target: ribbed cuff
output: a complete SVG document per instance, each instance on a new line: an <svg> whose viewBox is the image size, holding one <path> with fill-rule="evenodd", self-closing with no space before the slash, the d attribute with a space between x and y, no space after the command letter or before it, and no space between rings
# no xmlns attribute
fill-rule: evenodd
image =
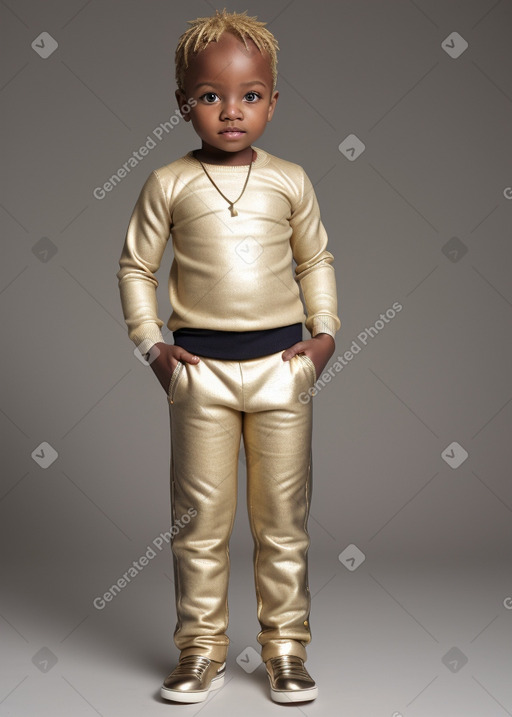
<svg viewBox="0 0 512 717"><path fill-rule="evenodd" d="M314 337L320 333L326 333L330 335L334 338L337 331L340 325L339 320L338 321L329 315L322 315L314 317L311 333L312 337Z"/></svg>
<svg viewBox="0 0 512 717"><path fill-rule="evenodd" d="M146 323L139 327L132 336L132 340L139 351L143 355L150 350L153 345L160 342L166 343L159 327L155 324Z"/></svg>

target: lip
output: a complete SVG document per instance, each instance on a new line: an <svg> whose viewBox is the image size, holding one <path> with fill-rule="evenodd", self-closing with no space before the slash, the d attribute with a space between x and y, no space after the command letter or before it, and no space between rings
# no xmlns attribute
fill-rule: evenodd
<svg viewBox="0 0 512 717"><path fill-rule="evenodd" d="M239 128L233 127L229 127L231 128L225 128L227 129L221 131L220 134L226 134L236 136L238 136L245 133L245 131Z"/></svg>
<svg viewBox="0 0 512 717"><path fill-rule="evenodd" d="M224 131L219 134L229 141L235 141L243 137L245 133L244 131L238 131L234 130L236 131Z"/></svg>

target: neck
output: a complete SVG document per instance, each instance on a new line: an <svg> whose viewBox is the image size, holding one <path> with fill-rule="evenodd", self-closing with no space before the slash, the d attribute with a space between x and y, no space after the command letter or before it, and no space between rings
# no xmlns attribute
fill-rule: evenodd
<svg viewBox="0 0 512 717"><path fill-rule="evenodd" d="M207 149L202 148L198 150L193 150L193 156L203 162L210 164L216 164L230 166L237 166L250 165L256 158L256 153L250 146L239 152L212 152Z"/></svg>

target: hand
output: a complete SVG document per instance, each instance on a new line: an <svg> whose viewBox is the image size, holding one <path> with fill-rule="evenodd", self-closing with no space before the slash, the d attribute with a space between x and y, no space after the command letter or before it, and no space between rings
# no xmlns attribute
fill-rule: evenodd
<svg viewBox="0 0 512 717"><path fill-rule="evenodd" d="M334 339L331 335L324 333L320 333L311 339L299 342L293 345L284 351L282 355L283 360L288 360L297 354L302 353L310 357L315 366L316 372L316 380L321 375L329 359L333 355L335 348L335 343Z"/></svg>
<svg viewBox="0 0 512 717"><path fill-rule="evenodd" d="M199 363L200 359L184 349L176 345L170 345L166 343L158 342L151 348L149 360L149 364L156 376L165 392L167 393L169 387L171 376L179 362L185 362L193 364ZM153 357L157 352L158 356ZM154 349L157 348L159 352Z"/></svg>

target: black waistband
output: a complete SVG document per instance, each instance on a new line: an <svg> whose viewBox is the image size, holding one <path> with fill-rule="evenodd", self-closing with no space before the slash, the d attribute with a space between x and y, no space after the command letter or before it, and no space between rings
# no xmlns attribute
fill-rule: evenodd
<svg viewBox="0 0 512 717"><path fill-rule="evenodd" d="M302 322L294 324L270 329L250 331L224 331L194 328L180 328L173 332L174 344L180 346L195 355L218 359L235 360L244 360L271 354L285 349L298 342L302 341Z"/></svg>

